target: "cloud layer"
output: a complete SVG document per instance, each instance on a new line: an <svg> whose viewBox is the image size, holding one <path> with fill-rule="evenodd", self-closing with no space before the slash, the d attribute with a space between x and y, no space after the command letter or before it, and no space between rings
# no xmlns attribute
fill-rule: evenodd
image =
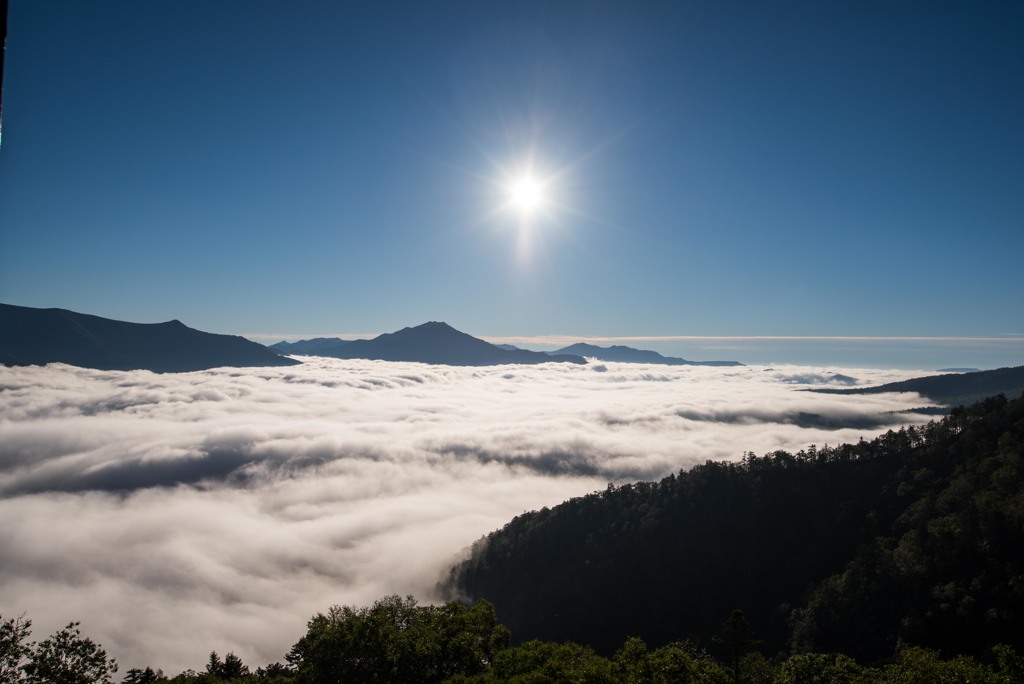
<svg viewBox="0 0 1024 684"><path fill-rule="evenodd" d="M656 478L710 459L738 459L747 450L758 453L869 438L891 426L923 422L929 418L900 412L926 403L913 394L842 396L798 391L809 386L883 383L915 376L906 372L787 367L705 368L604 363L466 368L353 360L309 359L302 366L270 369L225 369L179 374L95 371L60 365L0 370L0 613L29 612L39 638L74 619L126 667L151 665L172 672L201 667L209 650L233 651L253 666L281 659L311 615L333 603L366 604L387 593L413 593L425 601L446 566L472 541L525 510L549 506L615 482Z"/></svg>

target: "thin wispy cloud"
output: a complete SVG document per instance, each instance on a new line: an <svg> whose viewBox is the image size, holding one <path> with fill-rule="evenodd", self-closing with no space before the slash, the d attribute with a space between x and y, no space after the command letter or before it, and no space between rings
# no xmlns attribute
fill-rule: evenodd
<svg viewBox="0 0 1024 684"><path fill-rule="evenodd" d="M798 391L809 386L836 386L837 369L671 367L605 363L466 368L309 357L301 367L217 370L192 373L106 372L64 366L0 368L0 575L0 604L10 613L29 612L41 634L76 619L125 666L150 665L173 672L201 665L208 650L233 651L253 666L280 659L301 632L307 617L333 603L366 604L387 593L412 593L427 601L444 568L471 542L522 512L603 488L607 483L656 478L710 459L738 459L747 449L758 453L867 438L889 427L925 421L927 417L900 411L927 403L916 395L837 396ZM844 371L857 384L875 384L914 376L906 371Z"/></svg>
<svg viewBox="0 0 1024 684"><path fill-rule="evenodd" d="M948 342L969 344L974 343L1017 343L1024 334L1007 332L996 336L859 336L823 335L740 335L722 336L700 335L647 335L619 336L569 335L565 334L496 336L480 335L481 339L494 343L521 344L543 346L566 346L577 342L617 344L644 342L672 342L815 341L886 342ZM372 332L281 332L277 333L251 332L232 333L257 341L272 341L306 339L321 337L337 337L343 339L368 339L381 335L382 331Z"/></svg>
<svg viewBox="0 0 1024 684"><path fill-rule="evenodd" d="M969 344L974 343L1017 343L1019 334L1006 333L1002 336L994 337L920 336L820 336L806 335L802 336L754 335L732 336L681 335L617 336L583 336L561 335L513 336L483 336L484 339L493 343L531 343L539 345L566 345L575 342L601 343L660 342L702 342L821 341L878 342L948 342Z"/></svg>
<svg viewBox="0 0 1024 684"><path fill-rule="evenodd" d="M918 369L933 371L950 367L989 369L1024 364L1024 336L1009 334L994 336L784 336L777 335L719 336L694 335L589 336L553 334L549 335L483 336L486 340L495 344L506 343L529 349L551 351L580 341L600 346L623 345L652 349L666 355L699 361L726 360L752 364L837 364L849 367ZM343 339L374 338L379 333L334 333L328 334L252 333L245 336L264 343L320 337L339 337Z"/></svg>
<svg viewBox="0 0 1024 684"><path fill-rule="evenodd" d="M327 332L305 333L287 332L275 333L253 332L230 333L236 334L251 340L266 344L270 344L280 341L294 341L303 339L324 338L340 338L345 340L370 339L380 336L381 332Z"/></svg>

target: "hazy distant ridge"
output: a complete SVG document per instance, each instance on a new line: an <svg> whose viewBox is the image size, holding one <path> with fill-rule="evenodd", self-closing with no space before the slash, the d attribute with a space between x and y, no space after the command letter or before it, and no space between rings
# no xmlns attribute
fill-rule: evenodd
<svg viewBox="0 0 1024 684"><path fill-rule="evenodd" d="M104 370L125 370L144 369L159 372L183 372L226 366L244 367L293 365L300 362L277 355L261 345L238 336L208 333L190 328L177 320L153 324L143 324L119 321L57 308L43 309L0 304L0 363L7 365L43 365L54 362Z"/></svg>
<svg viewBox="0 0 1024 684"><path fill-rule="evenodd" d="M328 338L322 337L292 342L282 341L268 346L269 348L283 354L334 356L333 352L349 342L336 337Z"/></svg>
<svg viewBox="0 0 1024 684"><path fill-rule="evenodd" d="M443 322L429 322L413 327L407 327L393 333L386 333L370 340L345 341L338 338L320 338L289 343L284 342L271 345L272 349L289 354L319 355L345 359L362 359L415 362L461 366L478 366L508 364L534 364L554 362L587 363L581 356L568 354L550 354L519 349L505 349L460 331Z"/></svg>
<svg viewBox="0 0 1024 684"><path fill-rule="evenodd" d="M837 394L872 394L888 392L916 392L936 402L953 405L974 403L990 396L1002 394L1011 399L1021 396L1024 391L1024 366L965 373L954 373L930 376L871 387L844 389L814 389L809 391Z"/></svg>
<svg viewBox="0 0 1024 684"><path fill-rule="evenodd" d="M717 366L741 366L745 364L734 361L692 361L676 357L666 357L655 351L645 350L619 345L604 347L580 342L549 353L554 354L572 354L604 361L672 365Z"/></svg>

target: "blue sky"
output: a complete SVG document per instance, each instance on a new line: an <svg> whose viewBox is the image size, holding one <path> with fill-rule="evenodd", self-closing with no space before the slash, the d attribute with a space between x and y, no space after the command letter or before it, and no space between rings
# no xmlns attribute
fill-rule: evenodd
<svg viewBox="0 0 1024 684"><path fill-rule="evenodd" d="M599 3L400 3L11 0L5 69L0 180L0 302L61 307L140 323L178 318L194 327L217 332L304 334L388 331L429 320L443 320L479 336L894 336L1012 338L1024 335L1024 40L1024 6L1019 3ZM504 185L529 165L547 182L544 209L528 217L510 207Z"/></svg>

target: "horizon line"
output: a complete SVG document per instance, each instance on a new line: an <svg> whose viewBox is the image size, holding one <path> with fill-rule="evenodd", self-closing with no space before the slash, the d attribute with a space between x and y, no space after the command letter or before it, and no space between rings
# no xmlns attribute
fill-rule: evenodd
<svg viewBox="0 0 1024 684"><path fill-rule="evenodd" d="M621 336L548 334L544 335L482 335L478 338L493 343L511 343L515 342L551 345L566 345L578 342L663 342L736 341L832 341L861 342L985 342L989 343L1024 342L1024 333L1006 333L999 337L965 336L848 335L643 335ZM336 337L344 340L371 339L385 333L366 333L339 332L335 333L234 333L251 340L289 340Z"/></svg>

